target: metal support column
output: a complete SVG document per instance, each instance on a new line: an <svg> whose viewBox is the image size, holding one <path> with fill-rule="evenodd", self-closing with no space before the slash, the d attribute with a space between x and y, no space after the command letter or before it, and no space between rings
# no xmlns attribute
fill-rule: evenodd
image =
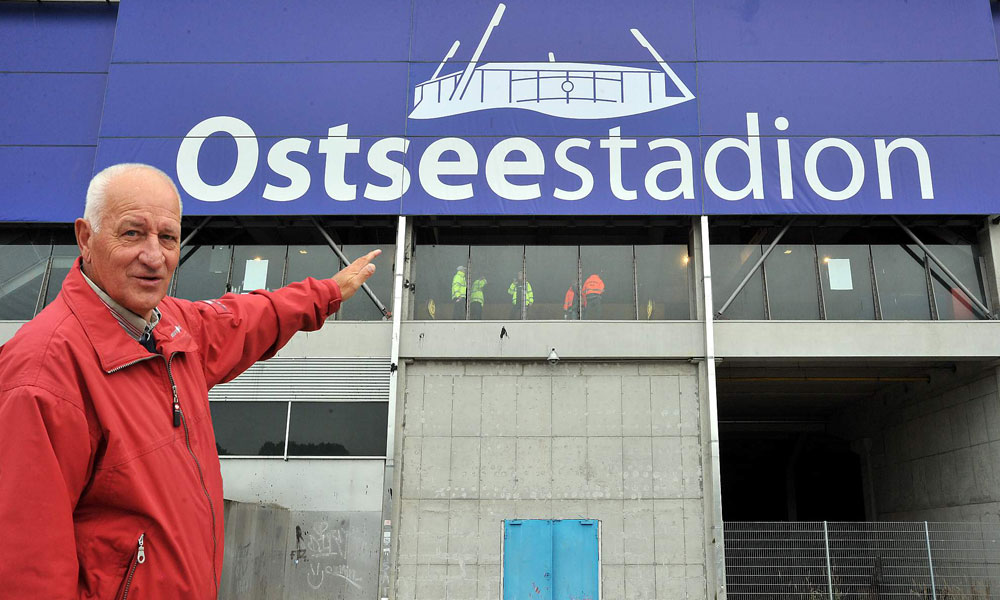
<svg viewBox="0 0 1000 600"><path fill-rule="evenodd" d="M1000 308L1000 216L994 215L984 218L983 225L976 236L983 264L983 275L989 300L988 304Z"/></svg>
<svg viewBox="0 0 1000 600"><path fill-rule="evenodd" d="M315 217L310 218L314 224L326 241L328 245L345 265L349 265L352 261L347 257ZM382 314L384 319L388 319L392 316L386 307L377 297L367 284L363 282L362 289L373 302Z"/></svg>
<svg viewBox="0 0 1000 600"><path fill-rule="evenodd" d="M716 314L716 316L721 316L734 300L761 266L774 248L780 241L791 225L795 218L792 218L783 228L733 292L728 299Z"/></svg>
<svg viewBox="0 0 1000 600"><path fill-rule="evenodd" d="M713 304L708 217L704 215L700 217L701 266L702 270L704 312L705 358L704 362L707 386L709 426L708 452L710 461L712 492L711 504L713 561L715 567L716 585L715 600L726 600L725 542L722 510L717 388L715 361Z"/></svg>
<svg viewBox="0 0 1000 600"><path fill-rule="evenodd" d="M207 216L182 240L180 244L180 248L185 247L202 228L211 220L212 216Z"/></svg>
<svg viewBox="0 0 1000 600"><path fill-rule="evenodd" d="M213 218L209 216L203 219L181 242L179 248L184 249L201 229ZM196 249L179 258L177 267L178 269L198 250ZM176 293L177 279L176 277L171 281L170 286L171 294Z"/></svg>
<svg viewBox="0 0 1000 600"><path fill-rule="evenodd" d="M392 556L393 510L393 488L395 476L395 445L397 414L397 397L399 393L399 355L404 285L405 261L407 254L407 228L405 215L398 218L393 281L393 298L389 388L385 471L384 480L382 519L383 523L379 565L379 598L386 600L395 595L390 591Z"/></svg>
<svg viewBox="0 0 1000 600"><path fill-rule="evenodd" d="M914 233L895 216L891 214L891 217L904 231L925 253L962 291L968 298L981 312L988 319L994 319L995 317L991 312L952 272Z"/></svg>

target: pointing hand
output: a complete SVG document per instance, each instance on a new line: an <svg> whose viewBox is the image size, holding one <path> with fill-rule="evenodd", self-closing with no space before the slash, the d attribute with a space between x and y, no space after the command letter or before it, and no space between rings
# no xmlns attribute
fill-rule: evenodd
<svg viewBox="0 0 1000 600"><path fill-rule="evenodd" d="M354 295L364 282L374 274L376 267L371 262L381 254L381 250L377 249L357 259L348 266L333 276L333 280L337 283L340 288L342 296L342 301L345 301Z"/></svg>

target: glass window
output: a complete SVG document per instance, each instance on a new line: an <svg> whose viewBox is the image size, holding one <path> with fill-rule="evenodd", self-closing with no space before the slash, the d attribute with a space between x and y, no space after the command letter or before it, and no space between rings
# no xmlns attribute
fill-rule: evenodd
<svg viewBox="0 0 1000 600"><path fill-rule="evenodd" d="M525 250L525 258L527 279L533 285L533 303L527 316L532 319L545 320L567 319L574 320L580 318L579 305L579 246L527 246ZM573 292L568 295L569 289Z"/></svg>
<svg viewBox="0 0 1000 600"><path fill-rule="evenodd" d="M262 289L272 291L281 287L284 277L285 262L287 251L287 246L237 246L234 251L231 284L231 291L235 293L248 293L255 290Z"/></svg>
<svg viewBox="0 0 1000 600"><path fill-rule="evenodd" d="M870 252L868 245L817 245L817 250L826 316L827 320L871 320L875 318L875 308L871 277Z"/></svg>
<svg viewBox="0 0 1000 600"><path fill-rule="evenodd" d="M415 248L412 279L415 283L415 303L414 318L418 320L440 320L465 319L465 298L459 290L464 288L465 272L468 268L469 258L469 245L422 245Z"/></svg>
<svg viewBox="0 0 1000 600"><path fill-rule="evenodd" d="M924 263L923 251L916 245L872 245L871 249L882 316L886 320L927 320L931 318Z"/></svg>
<svg viewBox="0 0 1000 600"><path fill-rule="evenodd" d="M290 245L288 251L285 284L301 281L309 277L320 279L330 277L338 271L339 260L331 248L326 245Z"/></svg>
<svg viewBox="0 0 1000 600"><path fill-rule="evenodd" d="M816 320L820 318L816 274L817 266L814 245L788 245L778 244L769 254L764 264L770 318L780 320Z"/></svg>
<svg viewBox="0 0 1000 600"><path fill-rule="evenodd" d="M182 252L182 263L178 268L176 276L177 280L175 296L190 300L201 300L218 298L227 292L227 287L232 259L233 246L197 246Z"/></svg>
<svg viewBox="0 0 1000 600"><path fill-rule="evenodd" d="M320 279L331 277L336 271L340 263L338 257L328 245L290 245L288 250L285 280L285 285L303 280L309 277ZM329 316L328 320L336 319L336 314Z"/></svg>
<svg viewBox="0 0 1000 600"><path fill-rule="evenodd" d="M0 320L30 320L34 315L51 250L51 245L18 244L0 246L0 310Z"/></svg>
<svg viewBox="0 0 1000 600"><path fill-rule="evenodd" d="M985 304L983 280L980 268L978 252L974 246L966 245L927 245L928 249L973 293L976 299ZM930 262L932 281L939 320L964 320L985 318L981 311L975 306L961 289L932 261Z"/></svg>
<svg viewBox="0 0 1000 600"><path fill-rule="evenodd" d="M222 402L216 401L210 403L218 453L221 456L284 456L285 431L288 407L288 402Z"/></svg>
<svg viewBox="0 0 1000 600"><path fill-rule="evenodd" d="M345 245L342 250L349 259L354 260L377 248L382 249L382 254L373 262L376 266L376 272L367 282L370 288L388 310L392 309L393 266L395 251L394 243L384 245ZM352 299L343 304L338 314L338 318L342 320L369 321L382 320L383 316L375 304L363 291L359 290Z"/></svg>
<svg viewBox="0 0 1000 600"><path fill-rule="evenodd" d="M47 305L60 293L62 284L72 267L77 257L79 257L79 247L76 245L54 245L53 249L50 275L47 287L45 303Z"/></svg>
<svg viewBox="0 0 1000 600"><path fill-rule="evenodd" d="M532 282L525 277L523 272L524 246L471 246L471 275L469 279L469 318L475 320L481 319L494 320L514 320L522 318L522 312L526 312L528 319L533 318L534 290Z"/></svg>
<svg viewBox="0 0 1000 600"><path fill-rule="evenodd" d="M288 456L385 456L386 451L388 404L384 402L299 402L292 404L289 432Z"/></svg>
<svg viewBox="0 0 1000 600"><path fill-rule="evenodd" d="M756 244L740 245L716 245L712 244L710 256L713 285L713 297L714 311L717 313L762 254L760 246ZM738 319L759 320L765 317L763 301L763 282L761 272L757 270L722 316L727 319Z"/></svg>
<svg viewBox="0 0 1000 600"><path fill-rule="evenodd" d="M633 246L580 246L582 280L582 319L625 320L636 320L636 312L634 266Z"/></svg>
<svg viewBox="0 0 1000 600"><path fill-rule="evenodd" d="M635 246L639 320L686 320L691 318L688 265L689 261L687 245L652 245L650 246Z"/></svg>

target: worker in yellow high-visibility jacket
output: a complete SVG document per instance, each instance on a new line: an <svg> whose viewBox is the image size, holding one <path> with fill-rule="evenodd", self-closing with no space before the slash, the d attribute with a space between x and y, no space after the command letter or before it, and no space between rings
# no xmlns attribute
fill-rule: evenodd
<svg viewBox="0 0 1000 600"><path fill-rule="evenodd" d="M451 287L452 313L451 318L457 320L465 320L467 285L466 268L464 265L460 265L456 268L456 272L453 277Z"/></svg>
<svg viewBox="0 0 1000 600"><path fill-rule="evenodd" d="M510 285L507 293L512 296L512 306L510 316L511 320L521 318L523 309L523 318L528 319L528 309L533 303L533 291L530 283L526 280L524 271L519 271L516 279Z"/></svg>
<svg viewBox="0 0 1000 600"><path fill-rule="evenodd" d="M485 299L484 290L488 280L479 273L473 273L474 278L468 295L469 303L470 320L478 320L482 319L483 308Z"/></svg>

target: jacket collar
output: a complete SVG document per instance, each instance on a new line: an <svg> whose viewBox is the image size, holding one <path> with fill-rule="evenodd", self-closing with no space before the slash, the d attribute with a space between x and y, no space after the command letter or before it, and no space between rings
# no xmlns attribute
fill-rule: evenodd
<svg viewBox="0 0 1000 600"><path fill-rule="evenodd" d="M122 306L105 292L84 273L82 274L85 281L109 309L129 335L139 341L142 336L153 331L161 318L159 308L153 308L150 320L145 319Z"/></svg>
<svg viewBox="0 0 1000 600"><path fill-rule="evenodd" d="M78 258L63 282L60 294L80 323L86 335L98 356L103 370L110 372L149 358L151 354L128 334L85 280L82 271L82 259ZM160 303L161 319L154 333L160 350L168 357L175 352L187 352L196 350L197 346L185 328L181 328L172 310L168 310L164 303Z"/></svg>

